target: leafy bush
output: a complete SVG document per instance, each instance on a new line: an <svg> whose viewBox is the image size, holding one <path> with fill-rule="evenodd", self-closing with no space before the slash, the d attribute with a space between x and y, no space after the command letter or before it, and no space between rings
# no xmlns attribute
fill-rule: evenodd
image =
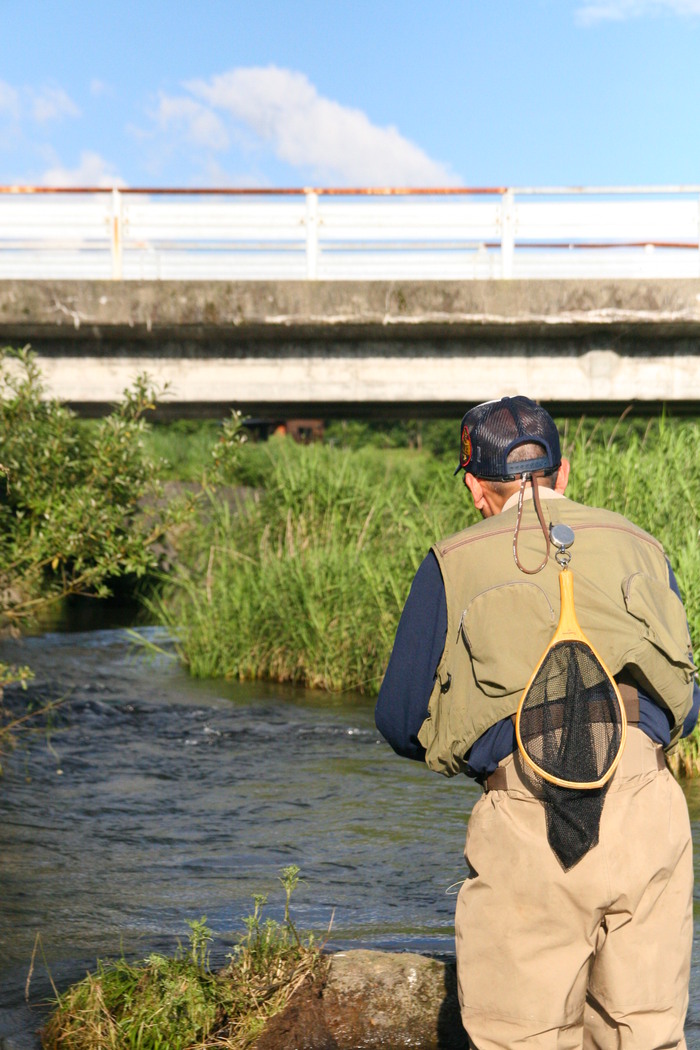
<svg viewBox="0 0 700 1050"><path fill-rule="evenodd" d="M143 442L147 457L153 463L158 465L159 477L164 480L191 481L200 481L211 465L211 449L218 439L222 424L215 420L201 420L177 419L162 423L156 422L147 429L143 435Z"/></svg>
<svg viewBox="0 0 700 1050"><path fill-rule="evenodd" d="M87 427L72 412L55 401L47 400L38 365L31 352L0 349L0 631L15 631L32 624L49 608L72 594L107 596L113 581L126 576L138 581L156 569L158 562L157 543L185 511L184 503L177 507L158 502L158 488L153 481L154 469L144 450L145 412L154 405L155 392L145 376L139 377L110 415ZM2 706L2 687L13 682L25 683L32 672L27 668L12 668L0 662L0 749L11 741L11 734L30 724L32 712L11 717ZM146 514L142 505L148 496L152 502Z"/></svg>
<svg viewBox="0 0 700 1050"><path fill-rule="evenodd" d="M152 466L143 452L144 413L154 406L155 392L145 376L139 377L115 409L91 428L82 427L74 414L56 401L46 400L38 364L29 351L0 351L0 459L5 477L0 487L0 629L30 623L49 605L70 594L108 595L111 581L125 575L141 578L158 565L155 545L171 522L170 510L156 507L147 515L138 512L146 493L155 493Z"/></svg>
<svg viewBox="0 0 700 1050"><path fill-rule="evenodd" d="M332 445L355 450L370 447L389 449L405 448L428 451L435 455L441 455L453 452L459 431L459 422L452 419L407 419L398 421L383 421L341 420L328 422L325 431L325 440Z"/></svg>

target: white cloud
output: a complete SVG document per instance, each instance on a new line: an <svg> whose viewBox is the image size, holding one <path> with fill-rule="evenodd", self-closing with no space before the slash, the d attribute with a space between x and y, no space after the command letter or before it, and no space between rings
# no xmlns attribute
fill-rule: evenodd
<svg viewBox="0 0 700 1050"><path fill-rule="evenodd" d="M196 173L191 181L191 185L197 185L213 187L227 187L231 188L252 187L260 188L271 186L270 180L257 171L253 170L249 171L238 169L234 175L215 157L210 155L202 158Z"/></svg>
<svg viewBox="0 0 700 1050"><path fill-rule="evenodd" d="M173 97L160 93L158 109L154 115L161 130L166 131L174 128L182 131L186 139L194 145L217 151L228 149L229 137L221 120L213 111L196 100L188 97Z"/></svg>
<svg viewBox="0 0 700 1050"><path fill-rule="evenodd" d="M4 81L0 81L0 114L16 122L28 118L38 123L42 124L68 117L79 117L81 113L79 108L63 88L53 85L37 88L26 86L16 88Z"/></svg>
<svg viewBox="0 0 700 1050"><path fill-rule="evenodd" d="M408 185L448 185L458 181L448 167L432 159L418 146L403 136L395 126L381 127L373 124L362 110L345 106L322 96L303 73L271 66L266 68L238 68L205 80L190 81L185 87L213 117L215 110L223 112L254 135L256 140L270 145L278 158L319 180L324 179L345 184ZM191 121L206 129L204 113L192 114ZM168 99L169 103L183 103L183 99Z"/></svg>
<svg viewBox="0 0 700 1050"><path fill-rule="evenodd" d="M114 186L125 186L125 181L113 171L112 166L97 153L90 151L81 151L80 162L76 168L71 169L57 164L44 172L41 181L43 185L61 188L66 187L97 187L110 188Z"/></svg>
<svg viewBox="0 0 700 1050"><path fill-rule="evenodd" d="M8 116L12 119L18 119L20 112L20 104L19 93L10 85L3 81L0 81L0 114Z"/></svg>
<svg viewBox="0 0 700 1050"><path fill-rule="evenodd" d="M585 2L576 9L576 19L579 24L587 26L604 21L620 21L668 12L682 16L700 15L700 0L597 0L597 2Z"/></svg>
<svg viewBox="0 0 700 1050"><path fill-rule="evenodd" d="M93 78L90 82L89 88L90 92L93 97L99 97L105 95L113 95L113 88L107 83L97 78Z"/></svg>
<svg viewBox="0 0 700 1050"><path fill-rule="evenodd" d="M33 90L29 93L31 97L31 114L34 120L40 123L44 123L66 117L80 117L80 110L63 88L50 86L37 91Z"/></svg>

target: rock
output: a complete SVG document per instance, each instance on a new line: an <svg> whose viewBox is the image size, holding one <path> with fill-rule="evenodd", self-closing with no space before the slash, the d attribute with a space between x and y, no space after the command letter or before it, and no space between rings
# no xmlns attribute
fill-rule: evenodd
<svg viewBox="0 0 700 1050"><path fill-rule="evenodd" d="M300 989L284 1010L270 1021L256 1043L257 1050L409 1050L467 1050L468 1042L462 1026L457 1002L455 964L408 953L391 953L356 950L336 954L331 957L325 983L308 984Z"/></svg>
<svg viewBox="0 0 700 1050"><path fill-rule="evenodd" d="M326 1022L323 1000L323 989L325 977L313 981L307 981L299 988L287 1005L284 1010L272 1017L254 1044L254 1050L337 1050L337 1044Z"/></svg>

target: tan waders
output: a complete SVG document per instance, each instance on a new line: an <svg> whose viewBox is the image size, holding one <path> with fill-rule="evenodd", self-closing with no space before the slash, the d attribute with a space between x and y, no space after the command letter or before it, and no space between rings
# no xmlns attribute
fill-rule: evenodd
<svg viewBox="0 0 700 1050"><path fill-rule="evenodd" d="M469 820L465 855L470 873L459 894L456 913L456 938L461 1016L474 1050L654 1050L684 1048L683 1025L687 1006L692 934L692 847L687 806L680 787L665 767L662 751L639 728L630 726L621 761L609 785L601 818L599 843L566 872L548 843L541 792L517 752L503 761L495 776L498 787L480 798Z"/></svg>

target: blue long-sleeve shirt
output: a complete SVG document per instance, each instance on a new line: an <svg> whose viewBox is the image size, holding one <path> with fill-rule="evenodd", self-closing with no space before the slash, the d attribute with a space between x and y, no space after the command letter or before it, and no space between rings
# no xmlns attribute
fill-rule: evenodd
<svg viewBox="0 0 700 1050"><path fill-rule="evenodd" d="M443 579L435 555L430 551L418 569L400 619L392 652L376 705L375 716L378 729L399 755L423 761L425 752L418 740L418 732L428 713L428 702L444 647L447 628L447 611ZM482 780L494 771L500 761L516 749L514 725L510 717L497 722L478 738L467 755L468 774ZM667 747L670 742L670 724L664 710L639 688L640 728L657 743ZM692 709L684 721L683 736L689 735L695 725L700 707L700 687L695 683ZM669 565L669 585L680 598L677 582Z"/></svg>

